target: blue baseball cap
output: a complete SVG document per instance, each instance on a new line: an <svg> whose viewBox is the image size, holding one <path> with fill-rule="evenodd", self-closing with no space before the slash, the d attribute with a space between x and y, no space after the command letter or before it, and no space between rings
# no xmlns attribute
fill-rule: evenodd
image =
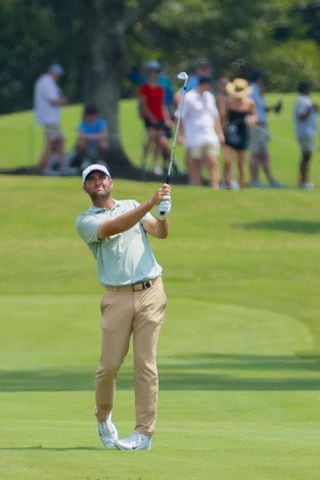
<svg viewBox="0 0 320 480"><path fill-rule="evenodd" d="M48 71L52 73L54 73L58 75L62 75L64 74L64 70L62 66L59 64L54 64L50 66Z"/></svg>

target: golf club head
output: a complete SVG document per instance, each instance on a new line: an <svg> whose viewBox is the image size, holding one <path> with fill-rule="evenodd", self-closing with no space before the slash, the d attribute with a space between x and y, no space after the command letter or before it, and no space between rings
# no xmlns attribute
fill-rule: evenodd
<svg viewBox="0 0 320 480"><path fill-rule="evenodd" d="M187 73L183 71L183 72L178 73L177 78L181 80L186 81L188 80L188 75Z"/></svg>

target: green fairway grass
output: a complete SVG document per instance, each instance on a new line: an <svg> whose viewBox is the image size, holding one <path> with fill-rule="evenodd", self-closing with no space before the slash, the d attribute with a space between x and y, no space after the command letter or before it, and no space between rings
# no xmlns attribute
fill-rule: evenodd
<svg viewBox="0 0 320 480"><path fill-rule="evenodd" d="M157 429L151 452L122 452L105 450L99 442L94 415L94 372L99 358L99 301L103 291L96 278L95 263L90 252L78 237L74 227L75 218L89 203L81 188L80 178L50 178L1 176L0 305L1 330L0 341L1 368L0 373L0 480L212 480L318 480L320 465L320 332L319 261L320 245L319 192L268 189L215 192L207 188L174 187L170 237L166 241L152 239L153 248L163 268L169 302L159 346L160 396ZM121 436L129 434L134 426L134 399L130 353L119 376L114 419ZM115 180L115 197L142 200L156 188L155 184Z"/></svg>

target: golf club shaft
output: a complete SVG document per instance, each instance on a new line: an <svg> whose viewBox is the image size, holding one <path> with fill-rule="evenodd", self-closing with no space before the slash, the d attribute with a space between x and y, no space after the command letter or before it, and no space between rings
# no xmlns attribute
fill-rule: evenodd
<svg viewBox="0 0 320 480"><path fill-rule="evenodd" d="M166 182L168 184L170 183L171 173L173 165L173 163L175 159L175 151L180 125L182 111L187 85L188 79L188 75L183 72L184 74L184 83L182 96L179 103L177 111L178 115L177 114L178 118L176 125L173 143L172 145L170 158L168 168ZM165 212L164 211L159 213L161 214L159 215L164 216Z"/></svg>
<svg viewBox="0 0 320 480"><path fill-rule="evenodd" d="M180 101L180 105L178 105L178 110L177 108L178 115L178 119L176 125L173 143L172 145L170 158L168 168L166 182L167 183L169 184L171 176L172 166L173 168L173 163L175 159L175 151L180 124L183 105L185 96L188 78L186 78L183 88L183 91L182 96Z"/></svg>

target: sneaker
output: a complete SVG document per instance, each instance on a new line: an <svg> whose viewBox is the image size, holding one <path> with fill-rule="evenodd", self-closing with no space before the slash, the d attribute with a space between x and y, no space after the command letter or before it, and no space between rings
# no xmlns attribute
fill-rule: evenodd
<svg viewBox="0 0 320 480"><path fill-rule="evenodd" d="M152 170L153 173L157 175L163 175L163 169L159 166L155 166Z"/></svg>
<svg viewBox="0 0 320 480"><path fill-rule="evenodd" d="M135 431L129 436L121 440L115 440L114 445L120 450L150 450L151 448L152 438L151 436L142 434L136 431Z"/></svg>
<svg viewBox="0 0 320 480"><path fill-rule="evenodd" d="M230 184L230 188L236 190L240 189L239 183L235 180L231 180Z"/></svg>
<svg viewBox="0 0 320 480"><path fill-rule="evenodd" d="M302 183L300 186L301 189L312 190L315 188L314 184L310 182L304 182L306 183Z"/></svg>
<svg viewBox="0 0 320 480"><path fill-rule="evenodd" d="M283 183L277 180L275 180L269 184L273 188L287 188L287 186Z"/></svg>
<svg viewBox="0 0 320 480"><path fill-rule="evenodd" d="M250 183L250 187L253 188L262 188L264 187L263 183L262 183L259 181L253 181Z"/></svg>
<svg viewBox="0 0 320 480"><path fill-rule="evenodd" d="M118 440L118 434L115 426L111 420L111 414L105 422L98 422L98 431L100 439L104 447L109 448L113 448L115 445L115 441Z"/></svg>

